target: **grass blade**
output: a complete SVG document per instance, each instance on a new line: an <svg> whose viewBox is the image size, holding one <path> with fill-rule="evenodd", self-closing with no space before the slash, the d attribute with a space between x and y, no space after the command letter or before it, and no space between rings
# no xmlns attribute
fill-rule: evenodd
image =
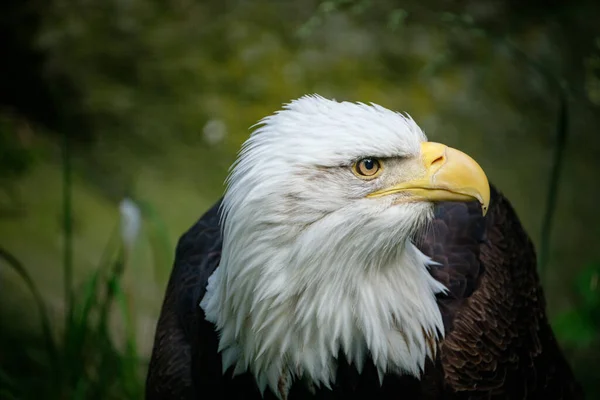
<svg viewBox="0 0 600 400"><path fill-rule="evenodd" d="M556 138L549 184L546 200L546 207L542 224L539 265L539 270L540 276L543 282L545 272L549 258L550 244L552 228L558 195L560 175L563 163L568 131L568 105L565 91L561 87L559 101L559 112L557 124Z"/></svg>
<svg viewBox="0 0 600 400"><path fill-rule="evenodd" d="M73 299L73 274L72 270L73 265L72 254L72 172L70 148L70 141L67 133L63 132L62 149L63 196L63 220L64 252L63 269L65 312L65 335L67 331L66 327L69 326L72 317Z"/></svg>
<svg viewBox="0 0 600 400"><path fill-rule="evenodd" d="M172 248L167 229L165 224L154 207L149 202L137 201L142 211L145 220L149 222L146 226L146 230L150 243L150 248L152 252L154 263L154 278L156 284L162 284L167 281L172 262L171 255Z"/></svg>
<svg viewBox="0 0 600 400"><path fill-rule="evenodd" d="M41 295L31 277L24 266L20 262L19 260L6 250L0 247L0 258L4 260L22 279L30 291L33 297L40 314L42 328L42 332L51 363L55 368L59 368L58 359L58 355L56 343L53 336L47 310Z"/></svg>

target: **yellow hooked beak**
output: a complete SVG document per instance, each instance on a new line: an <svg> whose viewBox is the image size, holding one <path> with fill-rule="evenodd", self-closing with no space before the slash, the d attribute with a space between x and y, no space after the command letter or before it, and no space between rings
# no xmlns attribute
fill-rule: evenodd
<svg viewBox="0 0 600 400"><path fill-rule="evenodd" d="M431 142L422 142L421 147L421 156L420 160L423 164L424 173L408 181L371 193L367 197L378 197L402 192L409 194L408 201L428 201L432 202L447 201L478 201L482 208L483 215L487 214L490 197L490 189L488 179L479 164L466 154L442 144Z"/></svg>

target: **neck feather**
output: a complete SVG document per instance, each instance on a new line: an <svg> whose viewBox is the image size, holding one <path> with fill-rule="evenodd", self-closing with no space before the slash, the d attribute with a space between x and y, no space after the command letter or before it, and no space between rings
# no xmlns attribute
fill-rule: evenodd
<svg viewBox="0 0 600 400"><path fill-rule="evenodd" d="M238 240L235 247L225 238L221 263L209 280L206 294L201 303L208 320L215 324L220 334L219 350L222 354L223 372L233 366L235 375L249 370L255 377L262 393L267 386L282 399L294 380L303 379L315 385L329 387L335 380L337 355L341 352L360 372L367 356L371 358L378 370L381 382L385 373L408 374L419 377L427 358L434 358L438 340L443 334L443 322L434 296L445 288L430 276L427 270L430 259L424 255L407 239L387 252L373 253L368 260L353 257L331 248L323 257L301 251L290 242L271 252L251 241L245 246Z"/></svg>

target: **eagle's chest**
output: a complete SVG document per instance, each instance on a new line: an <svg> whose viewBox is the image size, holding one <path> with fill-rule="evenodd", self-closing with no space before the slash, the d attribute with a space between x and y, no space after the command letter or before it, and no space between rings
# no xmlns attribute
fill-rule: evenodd
<svg viewBox="0 0 600 400"><path fill-rule="evenodd" d="M281 397L287 400L320 399L326 400L343 399L376 399L380 400L391 399L431 400L442 398L442 370L431 361L427 362L423 373L420 378L407 375L387 374L380 385L377 369L371 360L368 360L360 374L355 367L348 363L344 356L340 354L339 363L336 369L335 382L329 387L312 385L305 380L295 381L291 386L288 393ZM220 382L217 386L215 380L206 381L211 391L220 388L219 397L237 399L278 400L277 396L272 392L268 390L262 395L253 377L249 372L233 377L229 374L219 377Z"/></svg>
<svg viewBox="0 0 600 400"><path fill-rule="evenodd" d="M407 276L407 268L398 267L390 276L348 285L334 280L325 280L303 290L295 290L291 281L286 295L259 297L258 301L236 304L235 318L221 320L219 345L225 370L232 367L235 376L249 371L254 377L260 391L268 389L283 396L300 382L308 382L308 388L318 389L339 386L338 377L345 383L337 389L352 392L363 388L379 387L385 376L406 376L401 384L409 382L409 377L421 377L427 358L434 358L442 323L432 287L423 275L415 277ZM255 293L260 294L260 285L254 284ZM365 375L361 374L368 365L371 371ZM218 321L219 311L215 310L214 321ZM354 388L355 382L365 382ZM352 378L353 372L361 379Z"/></svg>

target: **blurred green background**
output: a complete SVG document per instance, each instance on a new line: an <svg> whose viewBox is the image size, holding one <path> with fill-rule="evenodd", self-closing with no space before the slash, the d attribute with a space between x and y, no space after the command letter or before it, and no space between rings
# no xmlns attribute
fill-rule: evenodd
<svg viewBox="0 0 600 400"><path fill-rule="evenodd" d="M312 92L340 100L371 102L411 114L431 139L462 149L479 161L492 181L508 196L545 261L540 267L551 319L561 343L590 398L600 398L596 364L600 361L600 214L596 206L600 193L600 3L596 1L436 0L407 1L145 0L6 0L0 7L0 37L4 47L0 70L0 398L33 398L43 393L45 398L141 398L147 362L177 239L221 195L227 171L252 124L290 100Z"/></svg>

